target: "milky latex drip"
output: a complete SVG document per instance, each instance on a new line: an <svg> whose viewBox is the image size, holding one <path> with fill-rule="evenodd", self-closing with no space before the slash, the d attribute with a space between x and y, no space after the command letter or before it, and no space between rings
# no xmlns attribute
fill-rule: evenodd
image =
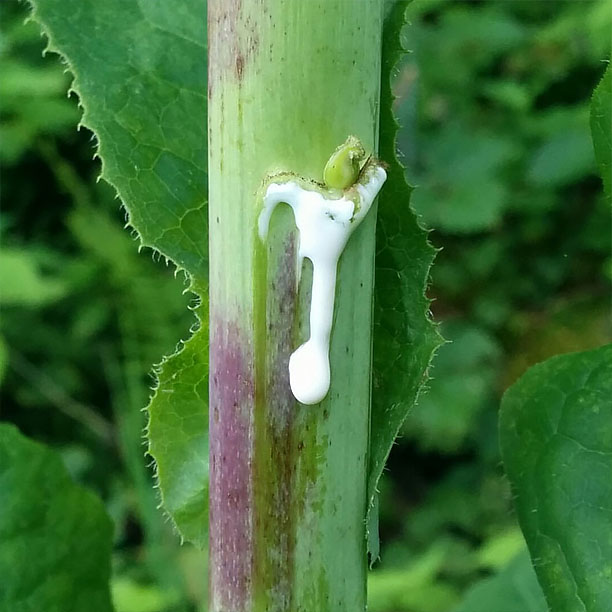
<svg viewBox="0 0 612 612"><path fill-rule="evenodd" d="M342 198L334 199L332 193L307 189L290 179L285 182L273 182L268 186L263 199L263 209L259 218L259 234L262 240L266 239L271 214L278 203L287 203L293 209L296 225L299 231L299 259L306 257L312 261L313 271L310 317L310 338L291 355L289 363L290 387L295 398L302 403L311 405L321 402L328 392L330 384L329 346L333 317L337 267L339 258L351 234L366 215L386 178L386 171L381 166L371 165L363 174L361 180L348 190Z"/></svg>

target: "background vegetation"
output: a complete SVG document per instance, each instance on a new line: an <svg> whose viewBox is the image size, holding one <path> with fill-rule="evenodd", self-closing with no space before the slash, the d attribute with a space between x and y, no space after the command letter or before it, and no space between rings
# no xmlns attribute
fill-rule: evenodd
<svg viewBox="0 0 612 612"><path fill-rule="evenodd" d="M450 2L418 0L412 4L412 24L404 31L409 54L397 77L397 111L403 126L400 140L409 179L418 186L412 201L441 251L433 271L434 314L450 342L438 352L430 388L404 426L382 483L381 516L382 560L371 576L370 599L373 612L451 612L481 578L518 567L524 545L511 509L509 488L501 467L497 438L497 412L501 394L529 365L557 353L596 347L609 338L610 216L595 169L588 120L588 101L610 55L611 6L606 0L579 2L536 1ZM148 402L152 364L173 349L177 337L186 337L193 320L182 278L143 252L123 229L124 216L109 187L95 180L100 171L89 132L75 130L80 114L75 99L64 96L70 82L56 56L42 57L43 42L35 25L23 23L26 8L14 2L2 3L0 161L2 165L0 374L2 378L1 419L16 423L24 433L59 450L73 477L100 493L115 524L113 591L118 612L163 612L205 609L205 554L180 544L159 512L142 444L143 406Z"/></svg>

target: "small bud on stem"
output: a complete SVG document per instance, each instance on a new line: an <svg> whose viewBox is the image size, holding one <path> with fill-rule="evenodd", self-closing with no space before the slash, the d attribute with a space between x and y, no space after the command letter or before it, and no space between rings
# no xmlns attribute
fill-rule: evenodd
<svg viewBox="0 0 612 612"><path fill-rule="evenodd" d="M329 188L338 189L346 189L353 185L358 179L361 167L366 160L366 155L365 150L360 140L354 136L349 136L345 142L336 149L329 159L325 167L323 175L325 185Z"/></svg>

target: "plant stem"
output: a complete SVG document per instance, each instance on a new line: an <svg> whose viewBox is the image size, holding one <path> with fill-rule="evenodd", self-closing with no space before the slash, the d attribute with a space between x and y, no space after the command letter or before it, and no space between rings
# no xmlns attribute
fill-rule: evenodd
<svg viewBox="0 0 612 612"><path fill-rule="evenodd" d="M375 207L355 232L340 259L331 345L331 389L322 403L314 406L298 405L290 391L287 368L290 355L307 336L312 270L306 261L299 282L296 266L297 239L293 214L282 206L273 215L265 246L257 236L258 190L268 173L288 170L320 182L329 154L350 135L356 135L372 153L377 142L382 16L382 0L311 0L300 2L293 0L210 0L208 6L209 34L210 387L210 575L212 612L291 611L365 610L366 574L365 524L367 455L369 431L371 339Z"/></svg>

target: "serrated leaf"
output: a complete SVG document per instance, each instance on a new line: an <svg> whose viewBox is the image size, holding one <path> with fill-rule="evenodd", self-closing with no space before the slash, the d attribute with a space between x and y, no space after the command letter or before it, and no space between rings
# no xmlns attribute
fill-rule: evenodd
<svg viewBox="0 0 612 612"><path fill-rule="evenodd" d="M151 246L197 278L206 279L207 243L206 193L207 184L206 79L206 13L204 0L185 0L178 9L173 4L132 0L108 0L104 2L83 2L79 0L33 0L34 16L49 39L49 49L61 53L74 77L72 89L77 92L83 111L82 124L94 132L98 140L98 154L102 161L102 176L115 187L128 212L130 224L137 230L144 246Z"/></svg>
<svg viewBox="0 0 612 612"><path fill-rule="evenodd" d="M612 202L612 71L609 64L603 77L594 92L591 103L591 131L596 160L603 180L604 190L609 201Z"/></svg>
<svg viewBox="0 0 612 612"><path fill-rule="evenodd" d="M73 483L59 456L51 450L24 437L14 426L0 425L0 489L2 496L0 507L0 609L5 612L108 612L112 610L109 585L112 542L112 525L101 502L91 493Z"/></svg>
<svg viewBox="0 0 612 612"><path fill-rule="evenodd" d="M379 155L388 163L388 178L379 198L377 234L373 362L373 390L371 420L370 459L368 478L368 495L371 509L376 492L376 487L394 440L408 412L413 405L422 386L434 351L441 339L429 317L429 302L425 295L429 271L435 253L409 204L411 188L406 182L403 167L396 156L396 141L398 125L392 110L393 97L391 83L393 71L404 50L400 43L401 31L406 22L406 2L396 2L386 17L383 40ZM369 529L369 546L373 558L377 558L376 541Z"/></svg>
<svg viewBox="0 0 612 612"><path fill-rule="evenodd" d="M606 612L612 609L612 449L612 344L598 349L554 357L529 369L504 395L500 414L500 437L504 464L515 494L518 516L541 584L551 609L557 612Z"/></svg>
<svg viewBox="0 0 612 612"><path fill-rule="evenodd" d="M115 187L129 214L129 223L137 232L143 246L152 247L189 274L192 289L203 300L207 299L207 127L206 0L187 0L178 4L133 0L108 0L104 2L83 2L79 0L32 0L34 17L49 38L49 49L61 53L74 77L73 86L83 108L82 124L94 131L103 168L102 177ZM207 327L203 327L176 354L164 360L158 373L158 385L149 407L149 432L150 452L155 459L164 504L184 538L203 545L207 520L207 428Z"/></svg>
<svg viewBox="0 0 612 612"><path fill-rule="evenodd" d="M208 404L208 328L202 327L189 339L179 351L165 360L158 371L158 385L149 407L150 418L148 426L149 454L156 460L157 474L161 485L161 495L164 508L172 517L182 536L187 540L201 547L207 543L208 515L208 414L206 408Z"/></svg>
<svg viewBox="0 0 612 612"><path fill-rule="evenodd" d="M452 610L455 612L547 612L548 608L527 552L525 551L516 556L504 569L494 576L482 580L474 585L467 593L461 604Z"/></svg>

